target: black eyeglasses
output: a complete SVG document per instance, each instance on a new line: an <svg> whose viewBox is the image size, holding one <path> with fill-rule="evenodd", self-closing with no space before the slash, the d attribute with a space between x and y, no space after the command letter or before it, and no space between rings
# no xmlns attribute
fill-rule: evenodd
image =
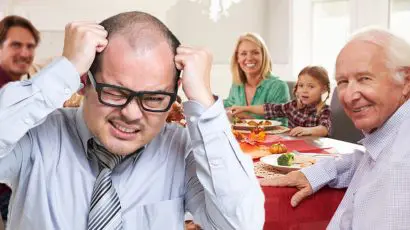
<svg viewBox="0 0 410 230"><path fill-rule="evenodd" d="M89 79L96 91L100 102L105 105L119 108L123 108L127 106L134 98L137 98L137 101L141 108L142 108L146 111L153 112L165 112L169 110L176 99L177 95L177 90L178 84L176 83L175 89L173 93L168 92L156 91L138 91L138 92L119 86L102 83L98 83L95 79L90 70L88 73Z"/></svg>

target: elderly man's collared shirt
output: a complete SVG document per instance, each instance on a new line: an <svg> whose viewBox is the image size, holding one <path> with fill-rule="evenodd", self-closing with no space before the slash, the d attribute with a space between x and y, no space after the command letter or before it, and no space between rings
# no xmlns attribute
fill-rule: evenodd
<svg viewBox="0 0 410 230"><path fill-rule="evenodd" d="M303 127L313 127L321 125L327 128L330 133L331 123L330 116L331 118L331 113L330 109L328 105L324 105L321 111L317 112L316 106L306 106L302 108L297 108L297 100L291 100L293 101L283 104L270 104L268 103L263 105L266 119L271 119L277 117L288 117L288 122L290 129L298 126Z"/></svg>
<svg viewBox="0 0 410 230"><path fill-rule="evenodd" d="M333 187L348 187L345 195L327 229L410 229L410 146L409 142L410 130L410 102L406 102L379 129L368 135L361 141L367 151L349 154L338 160L323 161L314 166L302 170L310 182L315 191L327 183Z"/></svg>
<svg viewBox="0 0 410 230"><path fill-rule="evenodd" d="M112 180L120 200L124 229L142 229L147 230L184 229L184 211L192 212L196 222L206 229L262 229L264 221L264 197L254 173L252 160L242 153L231 131L221 100L206 110L199 104L193 101L184 102L184 109L188 123L186 129L174 124L165 126L161 131L145 148L138 158L130 157L113 169ZM13 187L12 205L8 227L13 230L24 229L40 229L44 230L67 229L86 229L92 191L98 172L97 161L87 158L87 142L92 136L83 120L82 109L58 109L80 86L79 77L73 65L64 58L51 64L30 80L12 83L0 90L0 181Z"/></svg>

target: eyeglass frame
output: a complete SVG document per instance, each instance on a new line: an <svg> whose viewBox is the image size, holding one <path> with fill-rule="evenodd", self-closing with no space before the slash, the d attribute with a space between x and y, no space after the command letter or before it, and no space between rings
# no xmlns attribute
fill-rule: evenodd
<svg viewBox="0 0 410 230"><path fill-rule="evenodd" d="M171 108L172 104L176 101L177 97L178 87L178 83L179 77L176 78L174 91L173 93L161 91L134 91L130 89L123 87L104 83L100 83L96 81L94 75L90 72L92 71L88 71L87 75L92 85L96 91L98 96L99 102L107 106L118 108L124 108L136 97L138 97L137 102L140 108L145 111L158 113L162 112L166 112ZM167 95L171 97L169 104L165 109L159 110L146 109L140 99L143 94L153 95L158 94ZM125 91L130 93L127 98L126 102L124 104L120 105L115 105L108 103L104 102L101 97L101 92L104 87L109 87Z"/></svg>

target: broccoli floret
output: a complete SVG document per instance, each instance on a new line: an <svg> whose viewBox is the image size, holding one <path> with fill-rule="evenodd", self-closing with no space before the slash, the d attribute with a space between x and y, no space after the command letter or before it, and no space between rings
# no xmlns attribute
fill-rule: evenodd
<svg viewBox="0 0 410 230"><path fill-rule="evenodd" d="M291 166L293 164L294 160L294 154L290 153L284 153L286 154L282 154L279 158L278 156L277 161L278 165L283 166Z"/></svg>

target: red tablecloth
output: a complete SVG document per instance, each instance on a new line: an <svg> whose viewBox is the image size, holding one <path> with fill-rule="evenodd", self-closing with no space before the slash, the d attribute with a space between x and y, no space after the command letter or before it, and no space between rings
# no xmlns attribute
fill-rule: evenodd
<svg viewBox="0 0 410 230"><path fill-rule="evenodd" d="M344 195L345 191L344 189L334 189L326 187L322 189L302 202L294 209L290 204L290 200L292 196L297 190L294 188L262 187L264 192L266 201L265 206L266 213L265 220L264 230L316 230L325 229L334 213L336 210Z"/></svg>

